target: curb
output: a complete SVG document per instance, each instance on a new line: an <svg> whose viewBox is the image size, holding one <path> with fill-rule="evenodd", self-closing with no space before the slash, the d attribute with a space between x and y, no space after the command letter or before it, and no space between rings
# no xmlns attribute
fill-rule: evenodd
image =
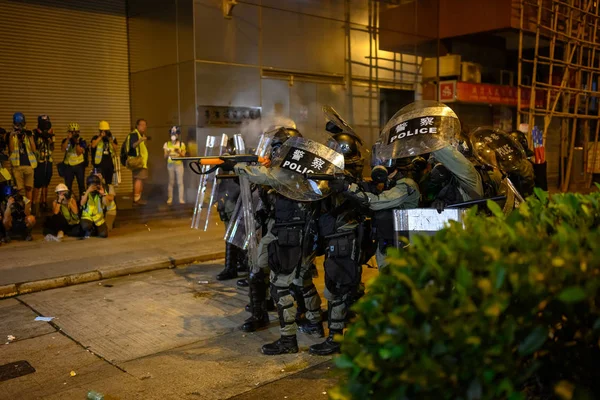
<svg viewBox="0 0 600 400"><path fill-rule="evenodd" d="M95 281L162 269L172 268L181 265L204 262L220 259L225 257L225 252L221 252L209 253L196 256L189 256L178 258L169 258L166 260L143 265L127 266L107 271L90 271L52 278L21 283L4 285L0 286L0 299L2 299L35 292L80 284Z"/></svg>

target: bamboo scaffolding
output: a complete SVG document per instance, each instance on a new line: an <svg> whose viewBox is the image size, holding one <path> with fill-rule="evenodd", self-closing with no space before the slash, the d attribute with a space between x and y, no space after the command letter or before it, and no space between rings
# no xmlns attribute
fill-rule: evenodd
<svg viewBox="0 0 600 400"><path fill-rule="evenodd" d="M588 187L592 182L593 168L591 174L587 172L590 165L594 166L596 161L600 131L598 108L600 101L600 92L593 90L593 83L600 85L600 67L596 61L600 56L600 41L597 21L600 17L600 6L598 0L520 0L519 37L518 94L517 106L518 110L517 122L526 117L529 127L527 134L529 138L537 117L543 117L543 145L547 146L549 128L554 118L562 118L560 137L560 190L567 191L571 182L576 143L583 143L584 148L585 182ZM533 31L535 25L535 43L533 59L523 57L524 35ZM592 154L588 156L591 120L596 122ZM531 85L523 84L524 71L522 67L527 64L532 72ZM532 90L527 109L522 107L521 94L523 90ZM546 95L544 106L540 106L536 99L542 94ZM544 47L548 47L549 55L541 54ZM548 79L541 81L539 77L547 74ZM561 76L560 85L553 80ZM562 54L562 59L556 59L557 54ZM593 100L596 108L590 108ZM577 132L584 133L582 138Z"/></svg>

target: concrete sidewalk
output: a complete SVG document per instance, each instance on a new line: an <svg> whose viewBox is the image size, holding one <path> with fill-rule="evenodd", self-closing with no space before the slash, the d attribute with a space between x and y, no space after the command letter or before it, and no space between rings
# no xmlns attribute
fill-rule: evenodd
<svg viewBox="0 0 600 400"><path fill-rule="evenodd" d="M41 234L35 235L33 242L14 241L0 246L0 298L42 290L163 268L178 265L224 258L223 224L217 219L212 220L208 232L190 229L190 217L176 219L149 220L145 223L132 223L124 225L113 231L108 239L91 238L86 240L66 238L61 242L45 242Z"/></svg>

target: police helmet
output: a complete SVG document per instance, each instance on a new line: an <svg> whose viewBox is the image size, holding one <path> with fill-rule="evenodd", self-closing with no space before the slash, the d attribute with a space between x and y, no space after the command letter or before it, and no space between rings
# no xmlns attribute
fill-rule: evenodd
<svg viewBox="0 0 600 400"><path fill-rule="evenodd" d="M26 123L26 120L24 114L20 112L16 112L13 116L13 125L19 127L25 127Z"/></svg>
<svg viewBox="0 0 600 400"><path fill-rule="evenodd" d="M526 153L527 157L531 157L534 153L530 150L526 134L518 130L513 130L509 135L521 145Z"/></svg>
<svg viewBox="0 0 600 400"><path fill-rule="evenodd" d="M226 148L224 149L224 153L228 154L229 155L236 155L236 151L234 138L229 138L227 142Z"/></svg>
<svg viewBox="0 0 600 400"><path fill-rule="evenodd" d="M273 147L278 147L280 146L291 137L302 137L301 133L297 129L281 127L275 133L272 140L271 145Z"/></svg>
<svg viewBox="0 0 600 400"><path fill-rule="evenodd" d="M364 166L364 159L361 153L357 140L354 136L344 133L339 133L332 136L339 145L344 158L345 169L352 173L354 175L360 175Z"/></svg>
<svg viewBox="0 0 600 400"><path fill-rule="evenodd" d="M88 187L94 185L100 185L101 183L101 179L96 175L89 175L86 180L86 184Z"/></svg>
<svg viewBox="0 0 600 400"><path fill-rule="evenodd" d="M51 129L52 125L50 119L48 115L41 115L39 116L38 117L38 129L42 131L47 131Z"/></svg>

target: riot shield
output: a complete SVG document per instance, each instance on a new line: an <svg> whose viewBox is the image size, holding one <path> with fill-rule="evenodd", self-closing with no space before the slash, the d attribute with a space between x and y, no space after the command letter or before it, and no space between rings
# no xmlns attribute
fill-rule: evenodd
<svg viewBox="0 0 600 400"><path fill-rule="evenodd" d="M527 162L525 151L519 142L518 142L505 132L491 127L480 127L471 132L469 136L474 156L483 164L497 168L503 173L503 183L507 188L507 200L505 204L505 212L510 211L507 207L512 208L512 206L517 207L524 199L507 176L507 174L518 169L520 162Z"/></svg>
<svg viewBox="0 0 600 400"><path fill-rule="evenodd" d="M242 249L247 249L249 242L249 235L246 235L246 227L245 216L242 205L242 198L241 194L237 201L237 202L229 224L228 224L224 239L228 242ZM267 133L263 133L259 138L259 142L254 153L259 156L264 156L268 151L272 137ZM262 207L261 201L257 190L253 190L251 194L253 208L254 212ZM261 230L256 226L253 230L258 232L256 234L259 241Z"/></svg>
<svg viewBox="0 0 600 400"><path fill-rule="evenodd" d="M281 146L280 150L271 162L270 172L275 181L273 188L280 194L293 200L302 201L316 201L326 197L331 193L327 181L316 181L305 179L305 174L326 174L330 175L342 173L344 169L344 158L339 144L328 135L324 135L318 140L313 140L302 137L293 137L289 139Z"/></svg>
<svg viewBox="0 0 600 400"><path fill-rule="evenodd" d="M417 156L438 150L452 144L461 129L459 119L452 109L444 104L433 101L417 101L399 110L384 127L379 138L382 144L377 158L392 159Z"/></svg>
<svg viewBox="0 0 600 400"><path fill-rule="evenodd" d="M206 194L207 184L212 174L206 174L210 167L211 166L205 166L201 168L203 173L200 177L200 180L198 188L197 197L193 213L191 228L195 229L199 229L204 208L205 192ZM204 153L204 156L211 156L220 155L220 147L217 147L218 140L216 136L207 136L206 141L206 145Z"/></svg>
<svg viewBox="0 0 600 400"><path fill-rule="evenodd" d="M204 226L204 231L207 231L210 219L210 214L216 199L216 194L218 191L219 181L217 178L217 171L213 171L206 179L207 183L210 183L210 196L208 204L206 210L206 216ZM222 134L218 151L218 155L222 155L228 143L228 137L226 134Z"/></svg>
<svg viewBox="0 0 600 400"><path fill-rule="evenodd" d="M255 221L255 212L250 184L248 178L244 176L239 176L240 190L240 196L236 207L243 218L246 241L246 246L241 246L241 248L247 247L248 259L251 265L255 265L258 259L258 244L260 239L257 234L257 227ZM244 154L246 150L244 141L242 135L236 134L234 138L236 149L240 154ZM232 219L230 225L238 220L238 218Z"/></svg>
<svg viewBox="0 0 600 400"><path fill-rule="evenodd" d="M400 248L408 246L400 239L406 236L411 244L415 235L433 235L447 225L449 221L455 221L462 222L466 211L467 210L458 208L454 209L449 208L440 213L436 209L422 208L415 208L417 209L394 210L394 228L395 232L394 243L396 248Z"/></svg>
<svg viewBox="0 0 600 400"><path fill-rule="evenodd" d="M333 123L336 126L343 132L349 134L354 137L362 144L363 142L361 138L356 134L354 130L339 114L334 108L328 105L324 105L322 109L328 121Z"/></svg>

